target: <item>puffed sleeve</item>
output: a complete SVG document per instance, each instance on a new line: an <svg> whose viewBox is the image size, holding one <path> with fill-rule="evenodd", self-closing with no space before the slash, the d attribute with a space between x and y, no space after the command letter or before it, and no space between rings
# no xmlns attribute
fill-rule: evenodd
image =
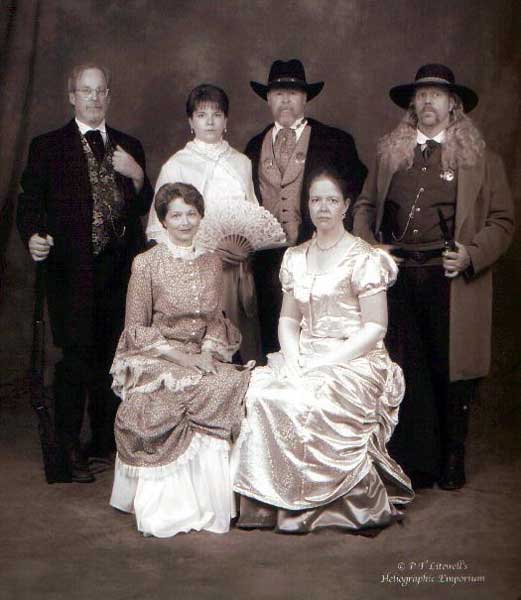
<svg viewBox="0 0 521 600"><path fill-rule="evenodd" d="M152 318L153 304L151 271L147 253L136 256L132 265L132 272L128 287L125 318L125 328L121 335L116 356L122 352L137 351L143 352L160 342L164 344L165 340L158 329L152 326Z"/></svg>
<svg viewBox="0 0 521 600"><path fill-rule="evenodd" d="M361 297L367 297L378 293L385 290L395 283L398 273L398 269L392 257L386 252L380 249L371 249L364 253L357 259L353 268L352 277L352 289L356 296Z"/></svg>
<svg viewBox="0 0 521 600"><path fill-rule="evenodd" d="M168 342L157 328L152 325L153 303L151 270L149 253L143 253L134 259L132 267L132 274L128 286L125 321L125 327L120 337L110 372L113 378L112 388L117 396L124 399L128 390L140 385L142 378L147 371L147 363L157 355L161 348L168 346ZM157 380L153 385L155 390L161 379L157 374Z"/></svg>
<svg viewBox="0 0 521 600"><path fill-rule="evenodd" d="M280 270L279 277L281 284L283 292L291 294L293 293L294 281L292 253L290 248L284 254Z"/></svg>

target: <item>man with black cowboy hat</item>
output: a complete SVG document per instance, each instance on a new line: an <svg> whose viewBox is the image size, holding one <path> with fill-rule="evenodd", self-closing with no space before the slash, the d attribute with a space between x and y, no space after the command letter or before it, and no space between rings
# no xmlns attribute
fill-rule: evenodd
<svg viewBox="0 0 521 600"><path fill-rule="evenodd" d="M349 182L353 201L360 192L367 170L359 158L353 138L346 132L323 124L305 116L306 103L316 97L324 86L323 82L307 83L304 67L298 59L286 61L276 60L271 66L267 85L255 82L249 82L254 92L267 102L273 116L274 122L248 142L245 152L252 162L253 178L256 194L261 204L278 218L286 234L288 244L293 245L310 238L314 232L307 205L307 191L310 175L317 169L324 166L332 166ZM279 350L277 329L282 297L282 293L278 277L284 249L260 251L255 255L254 270L258 300L263 350L265 354Z"/></svg>
<svg viewBox="0 0 521 600"><path fill-rule="evenodd" d="M113 429L117 400L110 388L111 382L109 371L124 319L126 289L133 257L145 246L140 216L147 213L153 197L153 192L145 172L145 155L139 140L106 125L105 118L110 102L110 71L96 64L90 63L73 67L68 82L68 98L74 110L74 118L62 128L39 136L32 140L27 164L21 183L23 190L19 197L17 221L19 231L34 261L45 261L47 296L53 340L62 350L63 357L54 368L54 393L56 432L69 458L71 481L85 483L94 481L93 472L112 467L109 462L114 445ZM89 409L92 440L88 453L91 458L90 465L80 447L80 436L87 391L89 395Z"/></svg>
<svg viewBox="0 0 521 600"><path fill-rule="evenodd" d="M464 453L470 406L478 378L485 376L489 370L492 305L492 267L509 246L513 233L513 206L502 160L487 148L481 134L467 115L478 103L478 96L469 88L455 83L453 72L445 65L429 64L419 68L414 83L393 87L390 91L391 100L407 111L399 126L379 141L376 163L354 208L354 233L392 253L400 267L397 283L389 291L389 323L387 343L393 359L403 367L406 379L406 394L400 409L399 422L388 449L410 476L415 487L431 487L436 481L443 490L459 489L465 484Z"/></svg>

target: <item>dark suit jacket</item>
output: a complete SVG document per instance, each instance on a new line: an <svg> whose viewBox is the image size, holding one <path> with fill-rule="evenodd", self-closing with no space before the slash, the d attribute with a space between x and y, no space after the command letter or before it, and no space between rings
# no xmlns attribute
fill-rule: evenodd
<svg viewBox="0 0 521 600"><path fill-rule="evenodd" d="M299 231L298 243L310 238L313 232L313 226L310 219L307 198L307 192L310 176L318 167L333 166L346 178L349 183L353 203L361 190L367 173L365 165L359 159L354 140L351 135L342 130L325 125L309 117L307 121L311 128L310 140L305 164L301 200L301 211L302 221ZM273 125L270 125L248 142L245 152L252 162L253 180L257 197L262 205L259 182L259 164L264 137Z"/></svg>
<svg viewBox="0 0 521 600"><path fill-rule="evenodd" d="M34 233L46 231L54 237L54 245L46 261L48 303L54 340L59 346L92 344L94 287L92 241L92 201L87 162L82 146L80 134L75 121L71 120L65 127L34 138L30 145L28 161L21 183L23 190L18 199L17 226L25 245ZM115 289L124 288L132 259L144 245L144 236L139 218L148 212L154 193L146 176L140 193L136 194L132 181L116 173L116 180L126 204L126 232L108 277ZM107 134L113 145L119 145L133 157L145 171L145 158L143 148L137 139L107 126Z"/></svg>

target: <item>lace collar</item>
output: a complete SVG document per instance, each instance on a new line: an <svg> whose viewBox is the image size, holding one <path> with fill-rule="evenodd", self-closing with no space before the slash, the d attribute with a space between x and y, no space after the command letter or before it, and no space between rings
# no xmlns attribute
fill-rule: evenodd
<svg viewBox="0 0 521 600"><path fill-rule="evenodd" d="M172 255L176 258L189 261L193 260L204 253L204 250L196 247L193 243L189 246L180 246L173 243L169 238L167 233L167 236L164 242L166 246Z"/></svg>
<svg viewBox="0 0 521 600"><path fill-rule="evenodd" d="M214 160L218 160L222 156L229 150L230 146L226 140L222 140L214 144L209 144L203 141L195 139L187 143L186 147L194 152Z"/></svg>

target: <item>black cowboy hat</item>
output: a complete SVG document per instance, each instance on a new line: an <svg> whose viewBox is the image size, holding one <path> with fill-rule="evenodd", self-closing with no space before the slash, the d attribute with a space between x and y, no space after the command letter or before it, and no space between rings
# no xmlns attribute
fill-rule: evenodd
<svg viewBox="0 0 521 600"><path fill-rule="evenodd" d="M478 96L473 90L465 86L456 84L454 75L451 69L446 66L439 64L428 64L423 66L417 71L414 83L406 84L393 87L390 91L389 94L394 103L402 108L407 109L417 88L428 86L439 86L458 95L462 102L463 106L465 112L469 112L475 108L478 103Z"/></svg>
<svg viewBox="0 0 521 600"><path fill-rule="evenodd" d="M281 60L276 60L271 66L268 79L268 84L266 85L257 82L251 81L250 84L255 93L265 100L267 99L267 95L270 90L276 88L292 88L299 89L306 92L308 102L320 93L324 85L323 81L307 84L304 67L299 59L292 59L286 62Z"/></svg>

